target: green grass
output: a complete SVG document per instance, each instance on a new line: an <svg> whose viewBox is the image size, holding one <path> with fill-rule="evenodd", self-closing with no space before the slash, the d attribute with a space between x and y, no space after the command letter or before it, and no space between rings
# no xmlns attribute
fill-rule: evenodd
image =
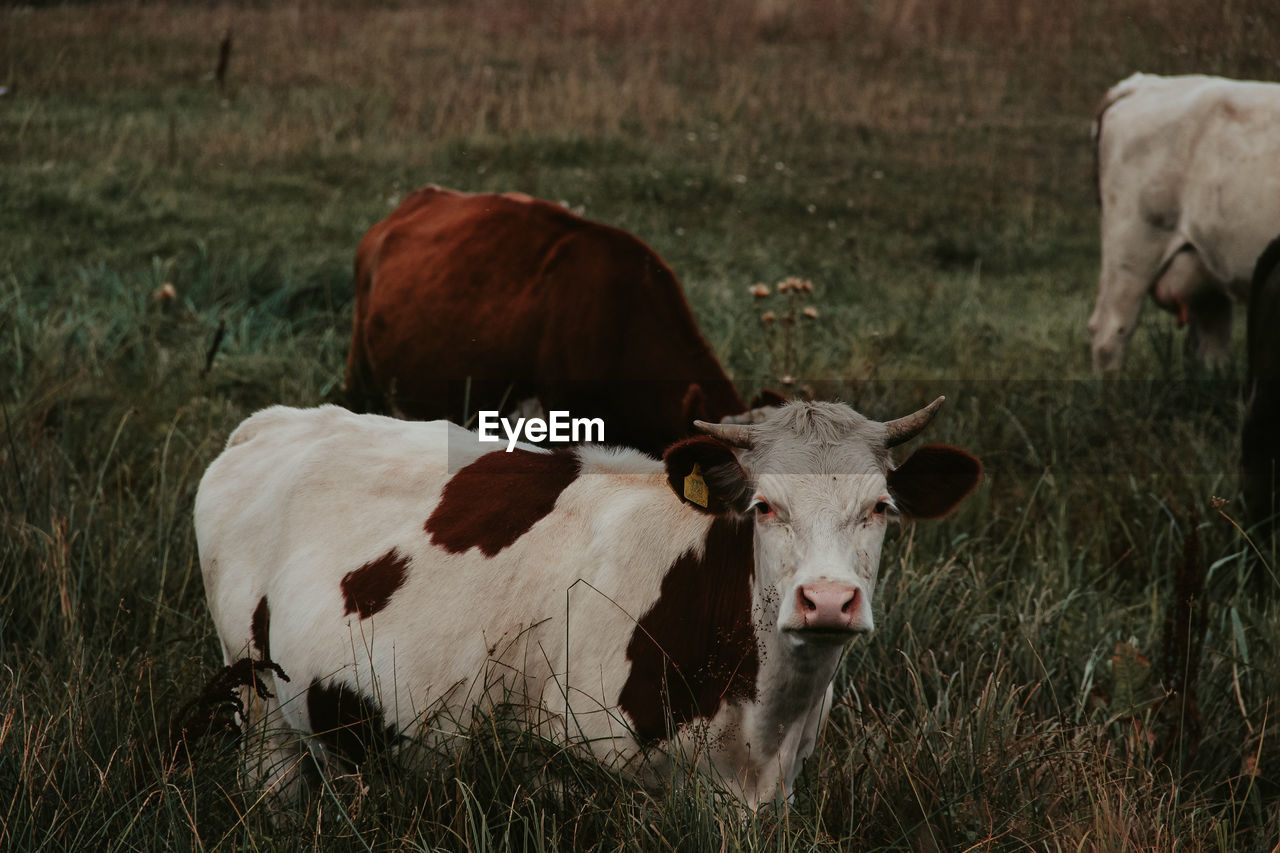
<svg viewBox="0 0 1280 853"><path fill-rule="evenodd" d="M1087 123L1103 90L1133 70L1280 78L1280 28L1266 4L1084 4L1058 9L998 0L946 4L805 2L627 4L606 0L481 3L226 6L97 4L0 11L0 241L0 849L812 850L1107 849L1272 850L1280 833L1277 809L1280 581L1250 578L1244 538L1210 500L1235 497L1241 363L1217 378L1186 364L1168 316L1147 310L1122 380L1092 378L1085 327L1097 278L1097 221ZM190 516L197 480L239 420L267 404L315 405L338 395L351 319L351 261L358 238L407 192L428 182L468 190L522 190L639 234L677 271L706 336L746 392L778 382L771 335L746 287L795 274L813 280L819 319L802 324L796 375L819 391L888 418L946 392L950 399L930 437L970 447L987 463L986 483L956 518L892 534L877 591L877 633L850 649L828 728L791 805L745 819L704 782L649 793L496 715L477 724L464 748L415 768L377 766L334 782L293 819L274 824L255 791L241 789L233 756L212 744L193 768L166 761L169 720L220 663L204 601ZM1190 551L1205 567L1202 652L1188 659L1165 633ZM1187 672L1197 707L1183 717L1146 700ZM224 28L236 38L225 92L208 80ZM169 281L180 297L164 308L151 295ZM1128 642L1151 664L1126 671Z"/></svg>

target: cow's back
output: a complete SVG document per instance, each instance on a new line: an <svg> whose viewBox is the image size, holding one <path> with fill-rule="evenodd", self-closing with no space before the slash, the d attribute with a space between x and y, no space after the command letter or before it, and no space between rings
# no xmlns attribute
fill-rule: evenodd
<svg viewBox="0 0 1280 853"><path fill-rule="evenodd" d="M1202 263L1215 279L1230 288L1237 301L1245 302L1254 262L1280 219L1280 85L1199 75L1170 76L1135 74L1114 86L1104 98L1097 125L1098 176L1105 242L1109 227L1137 228L1139 223L1166 241L1159 260L1163 263L1184 245L1194 246ZM1113 206L1120 207L1114 224L1107 223Z"/></svg>
<svg viewBox="0 0 1280 853"><path fill-rule="evenodd" d="M527 308L534 295L530 290L548 250L574 230L567 211L563 217L522 197L465 195L431 187L411 193L392 214L369 230L357 248L355 325L347 375L348 392L372 401L387 397L393 406L411 417L426 419L451 415L449 379L502 380L525 373L518 354L535 352L544 320Z"/></svg>
<svg viewBox="0 0 1280 853"><path fill-rule="evenodd" d="M276 662L290 679L273 685L285 724L300 731L318 731L316 704L344 690L400 734L412 734L438 710L463 726L473 706L500 701L527 701L559 715L565 708L565 685L573 686L575 723L602 756L635 744L614 708L628 671L626 652L636 617L653 607L666 571L706 535L708 516L677 506L654 513L670 496L661 463L631 451L586 450L549 453L524 446L512 454L478 443L474 434L448 422L423 423L352 413L330 405L309 411L276 407L256 414L240 427L202 478L194 518L206 593L227 663L246 657Z"/></svg>

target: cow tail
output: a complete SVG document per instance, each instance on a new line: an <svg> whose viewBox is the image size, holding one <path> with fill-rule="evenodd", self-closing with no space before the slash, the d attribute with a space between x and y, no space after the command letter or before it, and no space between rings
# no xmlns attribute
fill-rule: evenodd
<svg viewBox="0 0 1280 853"><path fill-rule="evenodd" d="M367 235L357 250L354 271L355 295L352 335L344 378L343 389L346 406L356 412L382 411L383 402L374 382L364 337L364 328L372 284L373 260L366 255L373 249L365 244L370 240Z"/></svg>

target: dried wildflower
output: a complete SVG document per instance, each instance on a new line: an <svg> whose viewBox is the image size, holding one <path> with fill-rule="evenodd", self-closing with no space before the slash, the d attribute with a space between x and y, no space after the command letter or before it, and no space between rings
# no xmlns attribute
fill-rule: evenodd
<svg viewBox="0 0 1280 853"><path fill-rule="evenodd" d="M772 292L782 295L788 294L781 309L764 311L760 316L760 320L767 328L765 338L771 356L773 369L783 386L793 386L797 381L794 376L798 366L798 351L801 319L818 320L819 312L815 305L803 305L801 294L814 292L812 281L795 276L786 276L773 285ZM748 291L757 302L770 295L770 287L761 282L748 287Z"/></svg>
<svg viewBox="0 0 1280 853"><path fill-rule="evenodd" d="M162 286L154 291L152 295L152 300L157 303L163 305L175 301L177 297L176 289L173 284L169 282L165 282Z"/></svg>
<svg viewBox="0 0 1280 853"><path fill-rule="evenodd" d="M789 276L779 283L777 287L779 293L793 292L803 292L812 290L812 284L807 280L794 276Z"/></svg>

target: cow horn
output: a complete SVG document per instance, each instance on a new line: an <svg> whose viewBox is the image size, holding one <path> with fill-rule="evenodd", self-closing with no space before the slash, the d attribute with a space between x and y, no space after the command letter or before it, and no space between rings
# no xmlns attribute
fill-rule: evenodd
<svg viewBox="0 0 1280 853"><path fill-rule="evenodd" d="M918 434L930 423L937 411L945 400L945 396L939 396L933 402L911 414L885 423L885 447L892 447L910 440Z"/></svg>
<svg viewBox="0 0 1280 853"><path fill-rule="evenodd" d="M695 419L694 424L695 428L732 446L745 449L751 447L752 442L751 427L745 424L717 424Z"/></svg>

